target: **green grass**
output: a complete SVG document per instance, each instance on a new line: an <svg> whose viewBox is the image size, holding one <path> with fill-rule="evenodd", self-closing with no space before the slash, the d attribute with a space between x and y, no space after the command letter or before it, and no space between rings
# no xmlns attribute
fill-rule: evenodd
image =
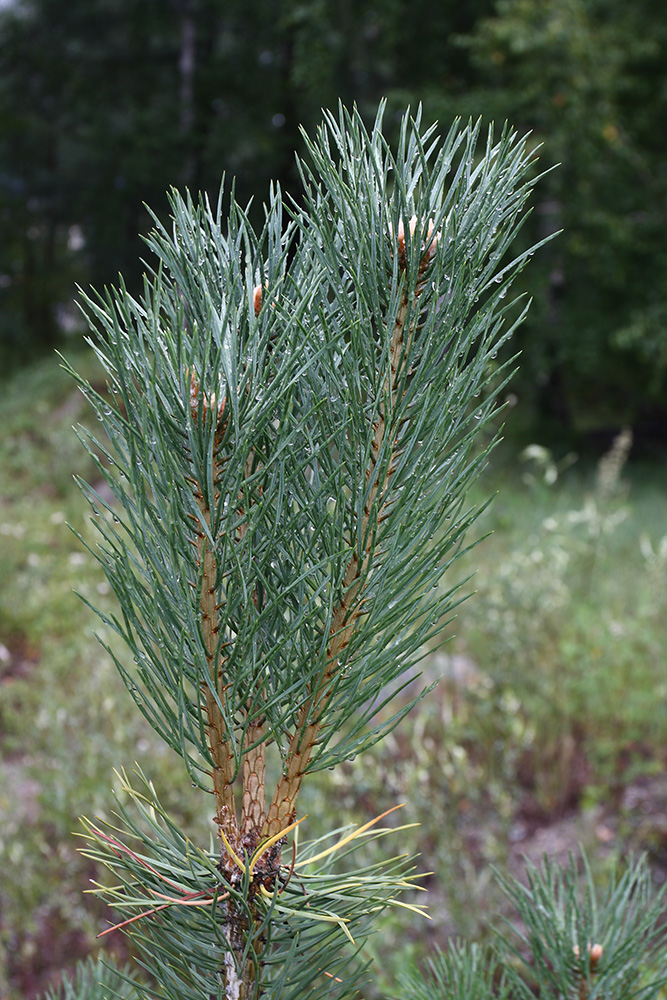
<svg viewBox="0 0 667 1000"><path fill-rule="evenodd" d="M394 734L369 754L306 785L303 809L311 813L303 835L315 836L350 819L363 821L401 800L408 803L395 822L421 822L420 830L403 833L396 849L421 852L420 867L431 872L433 922L427 926L393 918L374 939L385 981L392 978L409 956L452 933L479 935L499 904L488 862L505 865L517 816L548 824L572 809L583 812L612 799L637 775L664 771L667 736L667 468L629 464L601 482L596 467L575 463L549 486L543 477L549 461L532 467L503 444L477 489L475 501L499 493L478 523L478 532L493 534L459 562L458 576L477 570L470 587L476 591L447 633L457 633L441 654L424 661L427 674L461 664ZM0 391L0 725L4 763L0 771L0 995L15 1000L47 985L49 969L91 949L106 917L92 897L81 895L91 877L99 877L76 852L77 816L111 812L113 768L141 764L185 825L209 838L210 818L173 755L165 750L138 713L93 633L105 630L73 592L109 607L113 600L95 562L66 524L94 543L89 511L72 478L76 474L95 482L96 472L70 427L87 416L83 399L53 358L19 374ZM70 360L94 378L92 358L83 354Z"/></svg>
<svg viewBox="0 0 667 1000"><path fill-rule="evenodd" d="M98 566L67 525L94 544L90 513L72 476L76 474L95 482L97 472L72 431L72 424L87 418L84 400L54 358L25 371L3 387L0 396L0 724L2 764L0 774L0 988L2 997L22 998L47 985L49 961L69 966L79 954L92 948L107 916L92 897L82 895L95 873L77 851L78 816L110 813L113 766L131 769L136 761L146 765L187 823L198 806L182 789L175 761L133 706L113 665L93 634L93 630L109 641L110 635L74 592L103 607L112 600ZM76 358L78 368L95 373L89 355Z"/></svg>
<svg viewBox="0 0 667 1000"><path fill-rule="evenodd" d="M664 468L618 463L610 477L609 462L586 467L578 462L550 485L526 472L526 464L506 446L477 486L472 500L482 504L491 492L499 494L477 523L478 534L492 533L458 563L458 577L476 572L469 585L476 593L461 606L440 656L424 662L427 678L439 665L449 676L380 747L334 774L335 796L321 788L322 802L333 799L341 810L369 815L402 800L407 803L399 822L418 821L422 826L403 846L420 852L419 867L435 873L429 880L433 922L426 926L389 919L374 941L380 975L377 996L385 995L410 960L418 961L447 935L485 936L505 905L489 866L516 866L544 829L552 832L548 842L567 852L581 839L599 870L628 849L646 849L661 864L662 805L655 803L656 820L647 814L638 835L636 820L624 821L622 793L633 782L665 774L667 733L667 480ZM609 822L615 834L610 844L606 833Z"/></svg>
<svg viewBox="0 0 667 1000"><path fill-rule="evenodd" d="M622 768L643 758L652 766L662 766L662 750L667 744L667 712L658 710L667 700L667 477L663 468L614 466L613 455L591 470L573 469L550 489L538 484L523 488L510 481L500 486L500 496L484 520L494 534L484 545L475 599L463 609L459 626L462 646L492 681L495 694L511 699L522 730L526 770L532 769L533 792L546 815L575 802L584 790L605 794L624 778ZM575 754L585 755L578 775Z"/></svg>

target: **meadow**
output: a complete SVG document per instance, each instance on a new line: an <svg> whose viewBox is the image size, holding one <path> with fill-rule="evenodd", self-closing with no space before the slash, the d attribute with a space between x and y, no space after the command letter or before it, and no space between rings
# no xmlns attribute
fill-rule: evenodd
<svg viewBox="0 0 667 1000"><path fill-rule="evenodd" d="M469 503L479 504L496 494L477 522L476 536L488 536L462 556L445 586L474 574L461 593L475 592L442 629L443 647L424 651L423 680L440 682L380 747L312 783L303 803L312 835L352 819L362 822L403 801L400 823L421 822L400 836L398 848L420 854L432 919L427 925L407 913L384 924L373 945L378 959L378 992L432 944L460 935L482 938L504 909L490 867L519 872L524 854L537 860L543 851L564 859L581 842L600 875L617 858L643 849L649 853L658 883L667 877L667 466L635 457L629 431L584 458L512 440L499 444ZM71 425L89 421L83 398L52 358L21 372L0 389L0 781L0 997L32 997L47 986L58 969L97 948L95 937L111 917L84 889L99 875L77 851L78 816L111 815L113 770L139 763L192 834L208 839L211 824L181 773L182 769L132 705L109 657L93 635L114 641L84 603L112 607L108 586L85 544L95 545L92 517L73 477L99 482L99 474L77 440ZM95 378L92 358L67 352L75 367ZM106 942L122 956L124 941L114 932Z"/></svg>

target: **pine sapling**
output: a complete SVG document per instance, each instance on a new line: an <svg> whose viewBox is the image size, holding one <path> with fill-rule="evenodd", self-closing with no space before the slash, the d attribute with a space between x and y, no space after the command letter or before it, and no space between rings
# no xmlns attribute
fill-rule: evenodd
<svg viewBox="0 0 667 1000"><path fill-rule="evenodd" d="M465 498L489 451L478 434L494 415L512 364L496 358L526 310L506 293L535 248L513 257L510 249L536 178L533 149L507 128L478 148L480 125L455 123L443 140L406 114L394 152L382 133L382 109L369 132L357 111L328 115L299 165L305 193L297 204L272 188L259 233L233 198L211 204L172 192L170 229L157 220L147 242L156 262L138 300L122 286L83 300L93 333L90 342L109 380L106 394L76 376L106 435L80 433L114 499L83 483L101 537L95 551L119 603L118 612L100 616L128 648L134 663L125 661L117 643L107 645L131 695L153 728L182 759L190 782L210 796L217 843L198 847L181 832L142 773L135 788L123 773L115 823L88 822L89 853L113 872L113 884L98 889L117 910L155 984L144 995L187 1000L352 996L367 973L358 952L378 912L387 905L416 906L398 898L417 878L407 856L341 873L333 864L369 838L388 832L375 821L308 845L299 837L298 796L306 776L339 764L383 739L415 702L397 697L463 595L447 575L477 514Z"/></svg>

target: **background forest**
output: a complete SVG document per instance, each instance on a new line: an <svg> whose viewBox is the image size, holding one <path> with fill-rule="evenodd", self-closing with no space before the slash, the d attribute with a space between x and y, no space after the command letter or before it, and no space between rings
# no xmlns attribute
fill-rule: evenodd
<svg viewBox="0 0 667 1000"><path fill-rule="evenodd" d="M510 349L522 353L505 412L506 437L471 499L480 503L499 490L476 534L494 533L461 562L457 580L476 570L475 594L441 635L452 641L425 660L426 677L446 679L378 751L321 778L304 807L313 818L364 821L399 802L408 802L404 822L421 821L417 847L429 879L431 923L391 919L377 936L378 998L410 963L458 933L482 939L504 906L488 863L517 874L524 853L536 861L544 850L563 860L578 841L586 845L597 878L613 860L647 849L658 883L667 878L667 480L664 457L667 435L667 17L662 0L365 0L24 0L4 0L0 5L0 747L0 999L34 997L79 956L89 954L111 915L82 891L97 872L76 850L77 816L106 814L111 768L144 764L185 826L204 822L174 775L174 763L127 699L110 659L92 637L93 618L72 591L103 607L113 601L98 568L65 526L66 521L92 543L89 514L71 475L100 480L70 425L88 419L80 395L53 358L56 347L103 392L99 372L82 346L83 325L75 305L76 285L104 287L122 273L131 292L140 293L150 207L166 221L168 186L207 191L215 202L222 174L236 178L236 196L257 218L271 179L298 197L294 150L302 151L300 124L312 132L324 107L355 103L371 122L381 97L388 97L387 136L409 102L446 131L454 117L507 121L542 147L541 166L561 165L541 180L518 250L562 229L533 259L519 282L534 302ZM104 942L123 959L126 947L118 932Z"/></svg>
<svg viewBox="0 0 667 1000"><path fill-rule="evenodd" d="M287 191L298 191L293 152L302 148L299 125L312 129L323 108L354 101L371 117L383 95L397 116L407 103L423 102L426 121L439 120L445 128L455 115L509 122L544 145L543 162L562 164L541 187L527 241L561 228L565 234L537 257L526 280L534 305L521 337L523 414L553 421L563 430L602 429L628 421L647 436L664 438L667 294L665 119L667 108L667 18L660 0L471 0L467 3L388 0L282 0L84 0L4 3L0 23L0 340L3 366L24 362L56 342L78 321L71 305L74 282L103 286L122 272L132 291L140 280L141 233L150 225L143 203L166 215L166 190L171 184L217 193L222 173L236 177L238 199L244 203L276 179Z"/></svg>

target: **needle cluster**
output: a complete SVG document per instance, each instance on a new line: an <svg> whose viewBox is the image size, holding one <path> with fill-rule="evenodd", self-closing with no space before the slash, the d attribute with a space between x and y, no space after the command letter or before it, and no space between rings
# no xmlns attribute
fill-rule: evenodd
<svg viewBox="0 0 667 1000"><path fill-rule="evenodd" d="M280 190L272 189L259 233L232 196L223 219L223 195L216 206L171 192L171 228L158 222L147 241L156 261L137 300L122 286L84 300L95 351L108 376L107 394L78 379L99 418L106 435L82 435L112 493L111 502L83 482L101 537L96 552L121 608L104 619L133 654L131 666L110 648L134 701L157 732L181 756L191 782L210 794L218 842L215 875L177 876L178 891L157 886L152 916L128 925L156 955L172 934L170 996L295 996L327 972L309 958L306 933L289 950L293 979L268 974L287 872L297 861L282 857L287 836L296 829L298 792L306 775L338 764L382 739L413 704L397 697L462 595L446 576L476 515L464 499L489 450L478 446L480 429L489 423L511 369L493 360L526 311L506 294L533 250L512 258L510 248L536 177L533 149L507 128L480 147L480 125L454 125L443 140L406 114L394 152L382 133L382 109L369 132L358 113L341 110L338 118L328 114L299 166L305 189L301 203L284 202ZM91 834L112 868L128 864L134 873L125 907L132 915L137 885L148 873L115 833L111 842L95 828ZM206 956L206 988L192 971L195 941ZM330 910L326 932L345 933L347 917ZM178 836L165 855L176 866ZM154 966L166 977L163 953ZM346 990L329 979L326 992ZM346 914L345 893L336 905Z"/></svg>

